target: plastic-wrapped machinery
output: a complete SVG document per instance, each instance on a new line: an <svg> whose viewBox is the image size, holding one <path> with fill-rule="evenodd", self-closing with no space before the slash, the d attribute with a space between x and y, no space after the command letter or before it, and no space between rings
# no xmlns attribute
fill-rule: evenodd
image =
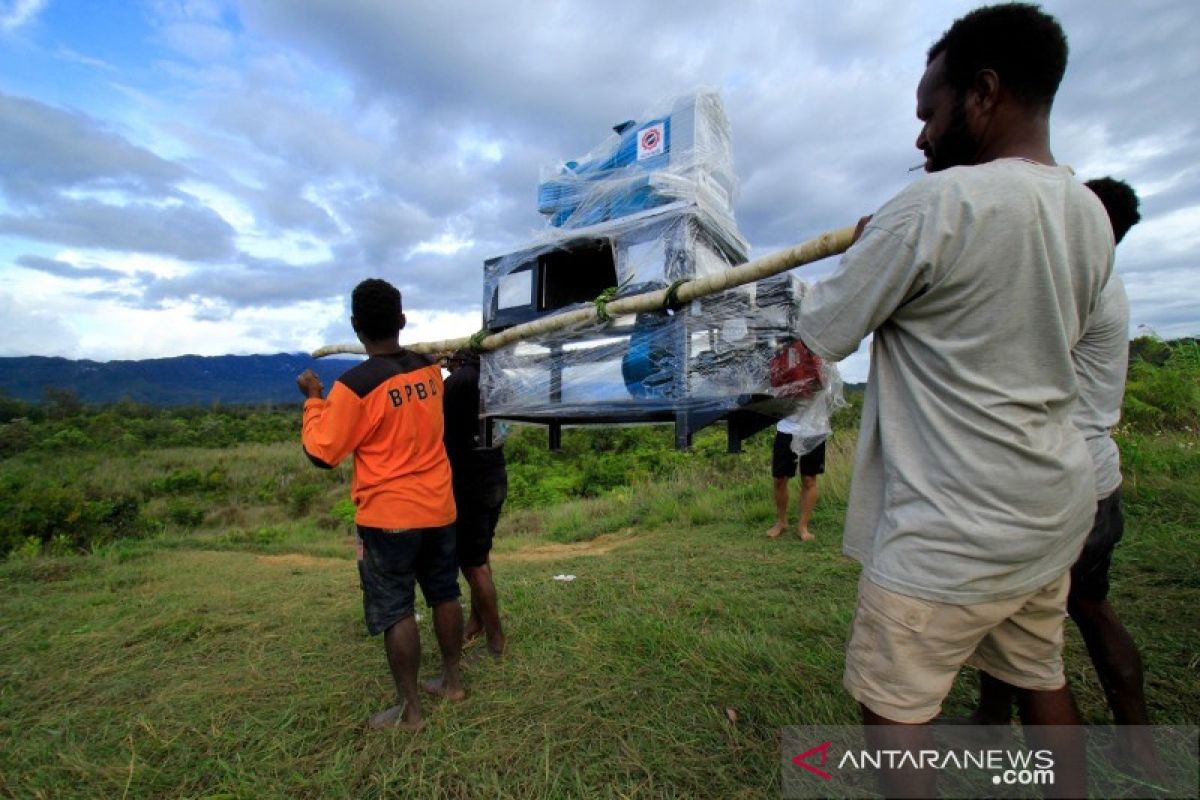
<svg viewBox="0 0 1200 800"><path fill-rule="evenodd" d="M729 127L719 97L711 91L683 97L638 121L621 122L601 145L587 155L546 170L538 189L539 209L549 220L545 232L523 249L486 261L484 269L483 325L490 333L589 303L614 286L618 297L666 288L679 281L705 276L745 262L748 249L734 222L733 203L736 188ZM676 446L687 447L695 430L719 420L727 420L731 450L736 450L741 439L814 401L818 388L831 386L832 365L816 365L817 384L808 392L780 382L779 359L792 342L796 310L803 285L787 273L675 307L564 331L483 355L481 381L487 418L548 424L555 447L562 424L676 422Z"/></svg>

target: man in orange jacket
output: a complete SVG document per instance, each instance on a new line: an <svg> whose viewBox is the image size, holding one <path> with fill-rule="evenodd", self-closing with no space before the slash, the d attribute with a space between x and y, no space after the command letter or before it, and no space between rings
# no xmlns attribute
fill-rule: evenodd
<svg viewBox="0 0 1200 800"><path fill-rule="evenodd" d="M370 635L384 634L385 652L401 702L370 717L370 728L399 728L416 732L423 724L417 681L421 641L414 617L414 583L419 583L432 616L443 660L442 677L425 683L424 690L456 701L465 697L460 671L463 620L459 597L454 525L456 515L449 464L443 444L443 383L439 366L430 358L402 349L397 338L405 323L400 292L384 280L368 278L353 289L351 323L369 358L341 375L324 400L320 379L309 369L296 379L305 399L301 440L306 454L318 467L331 468L353 453L354 469L351 497L357 509L358 565L363 591L366 624Z"/></svg>

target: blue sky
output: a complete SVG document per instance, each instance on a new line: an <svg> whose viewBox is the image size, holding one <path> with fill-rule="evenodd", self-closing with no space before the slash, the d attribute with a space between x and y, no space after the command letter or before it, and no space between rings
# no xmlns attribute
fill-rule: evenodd
<svg viewBox="0 0 1200 800"><path fill-rule="evenodd" d="M927 46L972 2L918 2L403 3L361 0L113 0L0 0L0 355L40 354L99 359L308 350L326 342L349 341L345 295L360 278L379 274L403 287L411 341L467 334L478 328L483 259L517 249L541 228L534 192L542 168L589 151L620 120L637 117L673 96L706 85L720 90L731 123L739 184L738 226L760 255L869 214L914 176L906 170L918 162L913 94ZM1109 174L1129 180L1142 195L1144 220L1122 243L1117 262L1133 303L1133 323L1168 337L1200 333L1200 143L1199 4L1185 0L1071 0L1045 3L1068 31L1072 58L1051 120L1055 155L1084 178ZM843 370L851 380L866 374L862 353ZM832 262L801 272L816 279Z"/></svg>

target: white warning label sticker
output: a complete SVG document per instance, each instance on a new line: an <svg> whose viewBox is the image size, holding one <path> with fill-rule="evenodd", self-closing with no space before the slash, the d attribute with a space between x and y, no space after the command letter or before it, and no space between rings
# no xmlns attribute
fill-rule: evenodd
<svg viewBox="0 0 1200 800"><path fill-rule="evenodd" d="M638 134L637 160L639 160L662 154L666 151L665 142L665 123L657 122L642 129Z"/></svg>

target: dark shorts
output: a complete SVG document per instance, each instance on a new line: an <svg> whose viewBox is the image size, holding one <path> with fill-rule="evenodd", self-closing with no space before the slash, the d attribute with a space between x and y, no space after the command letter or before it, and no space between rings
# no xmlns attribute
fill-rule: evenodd
<svg viewBox="0 0 1200 800"><path fill-rule="evenodd" d="M391 531L357 525L361 549L358 566L363 594L365 620L369 635L378 635L414 612L414 585L418 583L427 604L432 607L460 596L457 580L458 569L455 545L456 540L454 524L441 527Z"/></svg>
<svg viewBox="0 0 1200 800"><path fill-rule="evenodd" d="M507 485L505 477L503 473L480 486L454 488L458 515L456 523L458 563L460 567L466 568L483 566L488 560L502 507L507 495Z"/></svg>
<svg viewBox="0 0 1200 800"><path fill-rule="evenodd" d="M791 447L793 435L777 432L774 443L772 462L772 474L774 478L790 478L796 475L798 466L800 475L805 476L814 476L825 473L825 458L826 448L824 440L813 450L798 459Z"/></svg>
<svg viewBox="0 0 1200 800"><path fill-rule="evenodd" d="M1109 575L1113 550L1122 537L1124 528L1119 489L1099 501L1093 527L1089 533L1081 553L1071 571L1071 585L1068 601L1081 600L1098 602L1106 600L1110 587Z"/></svg>

